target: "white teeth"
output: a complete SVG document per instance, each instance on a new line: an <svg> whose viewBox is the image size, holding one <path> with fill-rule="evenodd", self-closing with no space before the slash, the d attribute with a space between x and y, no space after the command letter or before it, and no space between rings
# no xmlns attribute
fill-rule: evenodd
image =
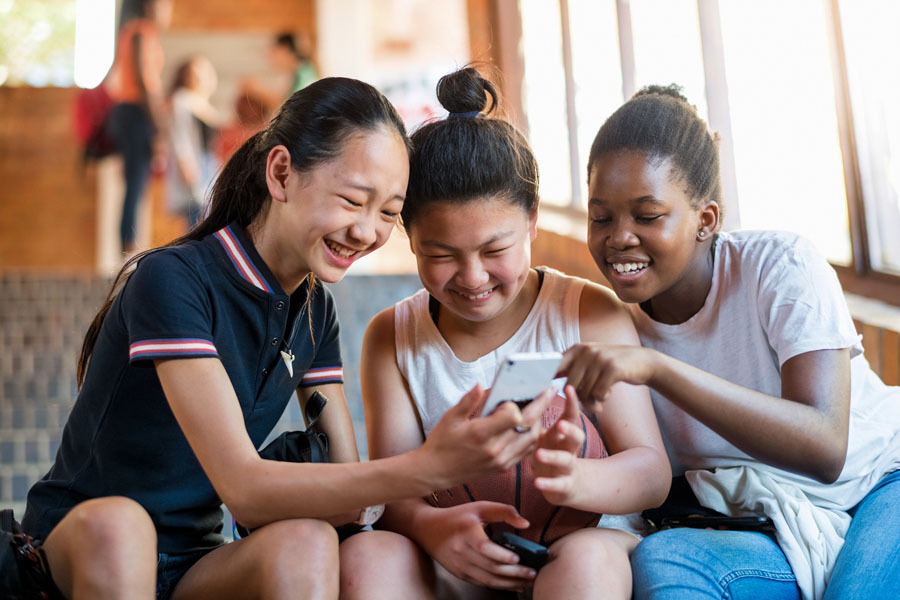
<svg viewBox="0 0 900 600"><path fill-rule="evenodd" d="M334 254L343 258L348 258L356 253L356 251L337 244L330 241L326 240L326 244L327 244L329 248Z"/></svg>
<svg viewBox="0 0 900 600"><path fill-rule="evenodd" d="M638 271L644 269L650 264L646 262L641 262L639 263L611 263L611 266L619 273L629 273Z"/></svg>
<svg viewBox="0 0 900 600"><path fill-rule="evenodd" d="M493 290L488 290L477 295L473 295L457 292L462 296L470 300L475 300L487 297L491 292Z"/></svg>

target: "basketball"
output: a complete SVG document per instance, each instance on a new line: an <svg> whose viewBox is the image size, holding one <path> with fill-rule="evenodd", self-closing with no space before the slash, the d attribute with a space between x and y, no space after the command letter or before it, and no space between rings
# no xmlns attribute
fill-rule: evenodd
<svg viewBox="0 0 900 600"><path fill-rule="evenodd" d="M546 500L542 492L533 486L534 471L526 460L503 472L494 474L448 489L436 491L425 499L431 504L438 507L449 507L475 501L491 501L513 505L521 515L531 523L527 530L516 530L504 523L492 523L488 525L488 534L498 531L509 531L537 543L547 546L572 531L596 525L601 515L572 508L553 505ZM579 457L584 458L602 458L608 456L598 431L583 411L580 415L580 422L585 438ZM543 415L543 425L547 428L552 427L565 409L565 398L557 396Z"/></svg>

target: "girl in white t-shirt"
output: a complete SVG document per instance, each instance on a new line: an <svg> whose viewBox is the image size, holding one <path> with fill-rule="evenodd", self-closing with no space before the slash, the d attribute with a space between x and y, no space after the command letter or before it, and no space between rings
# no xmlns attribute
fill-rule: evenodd
<svg viewBox="0 0 900 600"><path fill-rule="evenodd" d="M638 93L607 120L594 139L589 161L589 250L619 298L629 303L643 348L582 344L567 352L561 368L586 404L605 405L610 388L622 382L649 386L675 475L684 474L698 504L732 515L763 514L775 522L777 542L758 532L676 528L646 537L632 557L636 598L874 598L893 597L900 587L896 566L900 549L900 389L884 385L868 367L835 273L809 242L789 233L744 231L720 234L721 194L716 139L676 87L653 86Z"/></svg>
<svg viewBox="0 0 900 600"><path fill-rule="evenodd" d="M426 440L435 421L451 406L460 389L490 385L500 361L511 351L562 351L584 339L635 346L638 339L626 310L606 288L549 270L531 268L530 245L536 234L538 174L534 157L523 136L505 120L489 116L498 103L494 89L475 69L467 68L440 79L438 98L451 115L424 125L413 136L412 176L401 215L425 290L375 316L366 333L363 351L362 378L370 456L381 458L412 451ZM449 507L418 498L389 504L380 526L405 534L411 542L383 552L405 552L410 558L408 573L383 572L411 598L506 598L511 592L530 590L535 599L631 598L631 580L628 557L638 538L616 529L576 526L550 544L551 561L537 572L519 563L516 554L491 541L484 527L501 523L523 531L531 525L509 504L476 500ZM612 390L606 406L593 414L610 456L606 458L578 458L585 435L574 391L569 387L563 415L542 435L531 464L536 476L530 494L542 494L550 504L594 513L627 514L660 504L668 491L670 472L646 388L621 385ZM368 589L387 589L382 585L358 580L361 598Z"/></svg>

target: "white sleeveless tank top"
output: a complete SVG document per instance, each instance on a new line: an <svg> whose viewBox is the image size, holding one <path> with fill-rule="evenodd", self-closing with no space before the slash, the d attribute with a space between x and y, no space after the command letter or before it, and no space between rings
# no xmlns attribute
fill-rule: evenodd
<svg viewBox="0 0 900 600"><path fill-rule="evenodd" d="M424 289L396 304L394 308L395 341L398 366L407 383L427 436L446 411L478 382L484 389L490 387L501 362L509 353L562 351L580 342L579 305L585 280L565 275L553 269L542 267L544 274L543 282L534 304L520 328L502 345L472 362L464 362L456 356L437 328L429 311L429 293Z"/></svg>

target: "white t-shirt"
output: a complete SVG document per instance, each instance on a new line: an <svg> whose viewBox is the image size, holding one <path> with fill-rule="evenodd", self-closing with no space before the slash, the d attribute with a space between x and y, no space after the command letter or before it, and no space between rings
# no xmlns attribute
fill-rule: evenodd
<svg viewBox="0 0 900 600"><path fill-rule="evenodd" d="M851 357L851 407L848 455L842 474L836 484L815 486L809 478L785 473L787 478L798 478L813 497L822 495L816 503L845 509L856 504L883 474L900 468L900 388L884 385L867 363L835 272L809 241L787 232L741 231L716 235L712 286L702 309L685 323L670 325L654 321L636 304L628 304L643 344L739 385L781 398L781 365L794 356L816 350L849 348ZM651 396L674 473L678 475L687 470L746 465L758 462L651 389Z"/></svg>
<svg viewBox="0 0 900 600"><path fill-rule="evenodd" d="M394 310L396 355L399 370L407 382L427 436L446 411L477 383L484 388L490 387L502 360L509 354L517 352L536 352L563 351L580 342L579 304L585 280L564 275L550 268L541 268L544 272L543 282L535 302L523 323L509 339L494 350L471 362L462 361L454 353L435 325L428 308L429 294L424 289L396 304Z"/></svg>

